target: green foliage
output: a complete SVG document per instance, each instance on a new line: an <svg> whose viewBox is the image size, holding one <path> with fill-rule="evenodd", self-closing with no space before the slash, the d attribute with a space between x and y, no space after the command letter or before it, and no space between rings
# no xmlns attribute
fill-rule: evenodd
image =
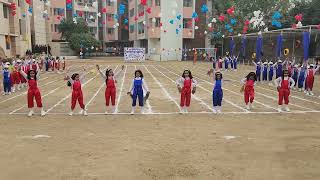
<svg viewBox="0 0 320 180"><path fill-rule="evenodd" d="M100 46L100 42L96 40L93 36L87 33L74 33L68 38L70 43L70 48L74 50L79 50L81 46L81 44L84 48L88 48L89 51L91 51L91 47L95 47ZM94 51L93 49L92 51Z"/></svg>
<svg viewBox="0 0 320 180"><path fill-rule="evenodd" d="M295 3L295 7L290 11L291 20L294 21L294 16L298 14L303 14L303 19L302 24L305 25L315 25L320 24L320 1L318 0L302 0L301 2L299 1Z"/></svg>

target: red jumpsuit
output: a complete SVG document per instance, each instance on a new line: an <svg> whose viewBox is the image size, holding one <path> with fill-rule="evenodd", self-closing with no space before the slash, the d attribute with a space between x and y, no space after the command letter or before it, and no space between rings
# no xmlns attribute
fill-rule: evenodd
<svg viewBox="0 0 320 180"><path fill-rule="evenodd" d="M289 103L290 88L289 87L289 80L282 80L281 83L280 89L278 90L279 94L278 104L281 105L283 104L283 99L285 103L287 106Z"/></svg>
<svg viewBox="0 0 320 180"><path fill-rule="evenodd" d="M60 68L60 61L55 61L55 67L59 72Z"/></svg>
<svg viewBox="0 0 320 180"><path fill-rule="evenodd" d="M20 84L21 83L21 79L20 76L21 76L19 71L18 70L19 67L18 66L14 66L14 68L12 74L12 81L13 79L12 84Z"/></svg>
<svg viewBox="0 0 320 180"><path fill-rule="evenodd" d="M71 105L71 109L74 110L76 105L77 100L78 101L81 108L84 109L85 107L84 103L83 102L83 95L81 87L81 83L78 79L78 81L74 81L72 87L72 91L73 89L72 94Z"/></svg>
<svg viewBox="0 0 320 180"><path fill-rule="evenodd" d="M288 72L290 78L292 75L292 66L290 64L288 67Z"/></svg>
<svg viewBox="0 0 320 180"><path fill-rule="evenodd" d="M181 91L181 97L180 106L183 107L185 106L188 107L190 106L191 96L191 91L192 93L191 87L192 89L192 79L185 79L184 81L184 85Z"/></svg>
<svg viewBox="0 0 320 180"><path fill-rule="evenodd" d="M306 81L306 88L311 90L312 92L314 81L314 73L313 69L309 69L307 74Z"/></svg>
<svg viewBox="0 0 320 180"><path fill-rule="evenodd" d="M107 79L106 82L105 98L106 102L106 106L109 106L110 98L111 98L112 107L113 106L115 106L116 92L115 80L113 79Z"/></svg>
<svg viewBox="0 0 320 180"><path fill-rule="evenodd" d="M41 108L43 107L42 104L41 96L40 91L37 85L37 81L33 79L29 79L31 80L28 80L28 83L29 87L27 96L28 102L28 108L33 108L34 106L34 98L35 98L37 105L37 107Z"/></svg>
<svg viewBox="0 0 320 180"><path fill-rule="evenodd" d="M245 85L244 94L244 100L246 104L250 103L248 102L253 103L254 99L254 94L255 96L254 89L254 80L247 80Z"/></svg>
<svg viewBox="0 0 320 180"><path fill-rule="evenodd" d="M54 71L55 66L55 62L53 61L51 61L50 66L51 66L51 70Z"/></svg>

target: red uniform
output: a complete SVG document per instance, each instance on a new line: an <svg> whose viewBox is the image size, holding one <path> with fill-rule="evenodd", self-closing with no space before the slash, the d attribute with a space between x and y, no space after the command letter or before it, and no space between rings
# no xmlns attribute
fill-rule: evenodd
<svg viewBox="0 0 320 180"><path fill-rule="evenodd" d="M53 61L51 61L50 65L53 72L55 67L55 62Z"/></svg>
<svg viewBox="0 0 320 180"><path fill-rule="evenodd" d="M311 90L312 92L314 81L314 73L313 69L309 69L307 74L306 81L306 88Z"/></svg>
<svg viewBox="0 0 320 180"><path fill-rule="evenodd" d="M287 106L289 103L290 88L289 87L290 83L289 85L289 80L283 80L282 78L281 85L278 91L279 93L279 95L278 104L281 105L283 104L283 99L285 103Z"/></svg>
<svg viewBox="0 0 320 180"><path fill-rule="evenodd" d="M71 105L71 109L74 110L76 105L77 100L78 101L81 108L84 109L85 107L84 103L83 102L83 95L81 86L81 82L78 80L79 81L74 81L72 87L72 91L73 89L72 94Z"/></svg>
<svg viewBox="0 0 320 180"><path fill-rule="evenodd" d="M254 89L254 80L247 80L245 85L244 94L244 99L246 104L250 103L248 102L253 103L254 99L254 94L255 96Z"/></svg>
<svg viewBox="0 0 320 180"><path fill-rule="evenodd" d="M55 61L55 67L59 72L60 68L60 61Z"/></svg>
<svg viewBox="0 0 320 180"><path fill-rule="evenodd" d="M28 80L28 83L29 87L27 96L28 102L28 108L33 108L34 106L34 98L35 98L37 106L37 107L41 108L43 107L42 104L41 96L40 91L37 85L37 81L33 79L29 79L31 80Z"/></svg>
<svg viewBox="0 0 320 180"><path fill-rule="evenodd" d="M115 106L116 92L115 80L113 79L107 79L106 82L105 98L106 102L106 106L109 106L110 98L111 100L112 106Z"/></svg>
<svg viewBox="0 0 320 180"><path fill-rule="evenodd" d="M21 66L21 70L24 71L27 75L27 73L30 69L30 67L28 66ZM20 72L21 83L26 83L27 81Z"/></svg>
<svg viewBox="0 0 320 180"><path fill-rule="evenodd" d="M289 75L287 76L291 77L292 75L292 70L293 72L292 67L290 64L288 67L288 73Z"/></svg>
<svg viewBox="0 0 320 180"><path fill-rule="evenodd" d="M183 107L185 106L188 107L190 106L191 96L191 91L192 93L191 87L192 89L192 79L185 79L184 81L184 85L181 91L181 97L180 106Z"/></svg>
<svg viewBox="0 0 320 180"><path fill-rule="evenodd" d="M20 84L21 83L21 79L20 76L21 76L19 71L18 70L19 67L18 66L14 66L14 68L12 74L12 81L13 79L12 84Z"/></svg>
<svg viewBox="0 0 320 180"><path fill-rule="evenodd" d="M32 70L39 71L37 69L37 65L36 64L32 64L31 67Z"/></svg>

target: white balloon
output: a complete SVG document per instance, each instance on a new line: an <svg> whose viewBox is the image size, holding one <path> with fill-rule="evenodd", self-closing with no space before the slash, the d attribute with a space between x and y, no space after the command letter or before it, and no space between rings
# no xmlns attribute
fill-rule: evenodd
<svg viewBox="0 0 320 180"><path fill-rule="evenodd" d="M209 23L208 26L209 27L211 28L212 27L212 23Z"/></svg>
<svg viewBox="0 0 320 180"><path fill-rule="evenodd" d="M204 34L207 34L207 31L204 31Z"/></svg>
<svg viewBox="0 0 320 180"><path fill-rule="evenodd" d="M222 38L226 37L224 36L226 35L222 35Z"/></svg>
<svg viewBox="0 0 320 180"><path fill-rule="evenodd" d="M117 28L119 25L119 23L114 24L116 25Z"/></svg>
<svg viewBox="0 0 320 180"><path fill-rule="evenodd" d="M301 22L300 21L297 23L297 27L299 27L299 28L303 26Z"/></svg>
<svg viewBox="0 0 320 180"><path fill-rule="evenodd" d="M214 17L211 22L214 23L218 22L217 21L216 17L215 19Z"/></svg>
<svg viewBox="0 0 320 180"><path fill-rule="evenodd" d="M242 35L239 33L238 36L239 37Z"/></svg>
<svg viewBox="0 0 320 180"><path fill-rule="evenodd" d="M115 25L113 25L114 30L117 26Z"/></svg>
<svg viewBox="0 0 320 180"><path fill-rule="evenodd" d="M269 31L267 26L264 30L264 32L268 32Z"/></svg>
<svg viewBox="0 0 320 180"><path fill-rule="evenodd" d="M146 23L146 21L141 22L145 25Z"/></svg>
<svg viewBox="0 0 320 180"><path fill-rule="evenodd" d="M197 26L194 27L196 31L198 29L200 28Z"/></svg>
<svg viewBox="0 0 320 180"><path fill-rule="evenodd" d="M152 18L152 22L155 23L156 22L156 18Z"/></svg>

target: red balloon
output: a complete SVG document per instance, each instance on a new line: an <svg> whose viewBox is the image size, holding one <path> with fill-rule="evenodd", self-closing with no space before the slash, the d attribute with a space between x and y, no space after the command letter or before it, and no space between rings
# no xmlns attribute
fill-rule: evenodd
<svg viewBox="0 0 320 180"><path fill-rule="evenodd" d="M31 4L31 0L26 0L26 3L30 5Z"/></svg>
<svg viewBox="0 0 320 180"><path fill-rule="evenodd" d="M147 5L147 0L141 0L141 3L140 4L144 6Z"/></svg>
<svg viewBox="0 0 320 180"><path fill-rule="evenodd" d="M225 16L224 15L220 15L219 18L219 19L222 23L225 19Z"/></svg>
<svg viewBox="0 0 320 180"><path fill-rule="evenodd" d="M108 10L104 7L103 9L102 7L102 13L106 13L107 11Z"/></svg>
<svg viewBox="0 0 320 180"><path fill-rule="evenodd" d="M150 14L151 14L151 8L149 6L146 10L147 13Z"/></svg>

